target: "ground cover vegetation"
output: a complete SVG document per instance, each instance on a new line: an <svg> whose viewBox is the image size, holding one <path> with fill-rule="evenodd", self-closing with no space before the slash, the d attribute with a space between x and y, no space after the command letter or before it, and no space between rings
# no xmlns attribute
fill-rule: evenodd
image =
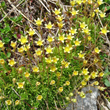
<svg viewBox="0 0 110 110"><path fill-rule="evenodd" d="M38 17L31 20L28 18L20 11L14 6L12 1L8 0L8 3L19 12L19 16L15 17L5 17L7 8L6 2L1 2L0 8L1 10L1 17L2 17L0 25L0 95L1 109L14 110L20 110L24 109L28 110L32 109L45 110L53 110L64 109L70 102L77 103L77 97L78 95L83 98L86 98L86 94L81 89L86 86L93 86L97 88L101 91L105 91L108 96L108 91L106 92L107 87L110 87L110 83L107 77L110 73L108 69L104 70L104 66L106 65L104 58L108 57L108 53L102 49L102 45L105 39L109 41L108 37L110 28L110 22L108 23L110 16L107 12L109 11L109 1L95 0L80 0L62 1L66 4L66 8L62 8L59 1L54 4L54 8L50 6L48 10L46 6L44 6L46 11L44 15ZM26 19L31 25L29 26L23 26ZM23 3L26 0L20 0L19 4ZM87 91L90 93L93 91L89 90ZM106 87L102 85L105 83Z"/></svg>

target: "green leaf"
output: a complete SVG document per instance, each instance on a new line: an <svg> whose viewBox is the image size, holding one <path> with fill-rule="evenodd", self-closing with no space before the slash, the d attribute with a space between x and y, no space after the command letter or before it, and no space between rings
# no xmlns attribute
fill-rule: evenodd
<svg viewBox="0 0 110 110"><path fill-rule="evenodd" d="M110 83L106 78L105 80L105 85L108 87L110 87Z"/></svg>
<svg viewBox="0 0 110 110"><path fill-rule="evenodd" d="M25 92L21 94L21 100L28 100L28 96Z"/></svg>
<svg viewBox="0 0 110 110"><path fill-rule="evenodd" d="M9 25L7 23L5 29L4 27L5 33L7 33L11 30Z"/></svg>
<svg viewBox="0 0 110 110"><path fill-rule="evenodd" d="M17 35L15 34L14 33L14 37L17 38Z"/></svg>
<svg viewBox="0 0 110 110"><path fill-rule="evenodd" d="M5 6L5 2L3 1L1 4L2 8L3 7Z"/></svg>
<svg viewBox="0 0 110 110"><path fill-rule="evenodd" d="M9 43L10 40L9 37L5 37L4 40L4 41L6 44Z"/></svg>
<svg viewBox="0 0 110 110"><path fill-rule="evenodd" d="M6 57L4 53L2 51L1 53L1 57L4 59L6 59Z"/></svg>
<svg viewBox="0 0 110 110"><path fill-rule="evenodd" d="M7 54L8 59L9 57L10 59L11 54L9 51Z"/></svg>

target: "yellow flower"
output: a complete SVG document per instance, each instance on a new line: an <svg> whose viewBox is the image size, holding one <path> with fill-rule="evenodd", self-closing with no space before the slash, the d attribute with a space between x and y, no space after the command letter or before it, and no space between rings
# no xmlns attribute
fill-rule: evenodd
<svg viewBox="0 0 110 110"><path fill-rule="evenodd" d="M67 40L71 40L75 37L70 34L72 33L70 33L65 36L67 36L66 38Z"/></svg>
<svg viewBox="0 0 110 110"><path fill-rule="evenodd" d="M52 58L50 56L49 58L45 58L47 64L48 62L48 64L52 63Z"/></svg>
<svg viewBox="0 0 110 110"><path fill-rule="evenodd" d="M0 39L0 47L1 49L4 45L4 44Z"/></svg>
<svg viewBox="0 0 110 110"><path fill-rule="evenodd" d="M64 43L65 38L63 33L63 35L58 34L60 35L58 35L58 40Z"/></svg>
<svg viewBox="0 0 110 110"><path fill-rule="evenodd" d="M76 11L73 7L71 13L74 17L74 15L77 15L79 10Z"/></svg>
<svg viewBox="0 0 110 110"><path fill-rule="evenodd" d="M90 41L91 40L91 36L88 36L88 40Z"/></svg>
<svg viewBox="0 0 110 110"><path fill-rule="evenodd" d="M91 78L94 79L97 77L98 72L94 72L94 70L91 74Z"/></svg>
<svg viewBox="0 0 110 110"><path fill-rule="evenodd" d="M100 11L98 7L96 10L95 8L95 12L98 13Z"/></svg>
<svg viewBox="0 0 110 110"><path fill-rule="evenodd" d="M83 62L83 64L87 64L88 61L84 59Z"/></svg>
<svg viewBox="0 0 110 110"><path fill-rule="evenodd" d="M102 91L103 91L107 88L103 87L98 86L98 89Z"/></svg>
<svg viewBox="0 0 110 110"><path fill-rule="evenodd" d="M6 105L11 105L12 103L12 101L11 100L7 100L5 101Z"/></svg>
<svg viewBox="0 0 110 110"><path fill-rule="evenodd" d="M65 65L66 63L67 62L63 59L61 62L62 65Z"/></svg>
<svg viewBox="0 0 110 110"><path fill-rule="evenodd" d="M78 37L75 42L74 40L75 46L79 46L81 42L81 41L78 40Z"/></svg>
<svg viewBox="0 0 110 110"><path fill-rule="evenodd" d="M103 0L97 0L98 5L99 5L103 4Z"/></svg>
<svg viewBox="0 0 110 110"><path fill-rule="evenodd" d="M73 94L72 92L68 94L70 95L68 96L71 96L72 98Z"/></svg>
<svg viewBox="0 0 110 110"><path fill-rule="evenodd" d="M80 26L83 30L87 25L85 23L85 22L81 23L80 22Z"/></svg>
<svg viewBox="0 0 110 110"><path fill-rule="evenodd" d="M38 46L42 46L44 41L43 39L42 41L40 37L38 41L35 41L35 42Z"/></svg>
<svg viewBox="0 0 110 110"><path fill-rule="evenodd" d="M39 72L39 68L35 66L31 69L33 69L33 72Z"/></svg>
<svg viewBox="0 0 110 110"><path fill-rule="evenodd" d="M60 22L57 22L59 28L61 28L65 25L64 24L63 22L58 23Z"/></svg>
<svg viewBox="0 0 110 110"><path fill-rule="evenodd" d="M19 105L20 104L20 100L16 100L15 103L15 105Z"/></svg>
<svg viewBox="0 0 110 110"><path fill-rule="evenodd" d="M56 9L56 7L54 11L53 11L55 15L59 15L61 13L60 9Z"/></svg>
<svg viewBox="0 0 110 110"><path fill-rule="evenodd" d="M84 74L82 75L87 75L89 73L88 68L83 68L82 72Z"/></svg>
<svg viewBox="0 0 110 110"><path fill-rule="evenodd" d="M90 75L85 75L84 78L86 81L89 81L90 77Z"/></svg>
<svg viewBox="0 0 110 110"><path fill-rule="evenodd" d="M68 45L71 49L72 51L73 45L74 44L69 43L68 44Z"/></svg>
<svg viewBox="0 0 110 110"><path fill-rule="evenodd" d="M99 75L99 77L103 77L104 73L102 72L100 72Z"/></svg>
<svg viewBox="0 0 110 110"><path fill-rule="evenodd" d="M74 71L73 74L73 76L76 75L74 76L78 75L78 71Z"/></svg>
<svg viewBox="0 0 110 110"><path fill-rule="evenodd" d="M59 15L55 17L57 18L56 19L60 22L64 19L62 14L61 16Z"/></svg>
<svg viewBox="0 0 110 110"><path fill-rule="evenodd" d="M103 27L102 29L101 27L101 33L105 34L106 35L109 31L105 28L107 27Z"/></svg>
<svg viewBox="0 0 110 110"><path fill-rule="evenodd" d="M58 71L56 74L57 77L60 77L61 75L60 71L59 73Z"/></svg>
<svg viewBox="0 0 110 110"><path fill-rule="evenodd" d="M80 97L85 98L86 97L84 92L82 90L80 93Z"/></svg>
<svg viewBox="0 0 110 110"><path fill-rule="evenodd" d="M71 99L68 97L66 97L66 100L69 101Z"/></svg>
<svg viewBox="0 0 110 110"><path fill-rule="evenodd" d="M92 17L96 16L95 15L95 13L93 12L89 15Z"/></svg>
<svg viewBox="0 0 110 110"><path fill-rule="evenodd" d="M23 88L24 87L24 83L26 82L17 82L18 88Z"/></svg>
<svg viewBox="0 0 110 110"><path fill-rule="evenodd" d="M13 57L13 59L9 60L11 59L8 60L10 66L14 66L16 63L14 59Z"/></svg>
<svg viewBox="0 0 110 110"><path fill-rule="evenodd" d="M50 42L54 41L54 38L49 36L48 35L47 41Z"/></svg>
<svg viewBox="0 0 110 110"><path fill-rule="evenodd" d="M16 83L16 78L14 78L12 79L13 83Z"/></svg>
<svg viewBox="0 0 110 110"><path fill-rule="evenodd" d="M35 33L35 29L31 29L31 27L29 31L28 30L29 36L33 36Z"/></svg>
<svg viewBox="0 0 110 110"><path fill-rule="evenodd" d="M85 3L88 1L86 0L81 1L84 3Z"/></svg>
<svg viewBox="0 0 110 110"><path fill-rule="evenodd" d="M0 59L0 64L4 65L3 64L5 63L4 59Z"/></svg>
<svg viewBox="0 0 110 110"><path fill-rule="evenodd" d="M39 86L40 84L40 82L36 82L36 86Z"/></svg>
<svg viewBox="0 0 110 110"><path fill-rule="evenodd" d="M88 4L92 4L92 0L88 0Z"/></svg>
<svg viewBox="0 0 110 110"><path fill-rule="evenodd" d="M76 103L78 101L75 99L71 99L72 102Z"/></svg>
<svg viewBox="0 0 110 110"><path fill-rule="evenodd" d="M68 81L67 80L65 84L68 86L70 85L70 82Z"/></svg>
<svg viewBox="0 0 110 110"><path fill-rule="evenodd" d="M88 35L90 35L89 31L91 31L87 28L89 27L87 27L83 29L83 32Z"/></svg>
<svg viewBox="0 0 110 110"><path fill-rule="evenodd" d="M42 100L43 96L42 98L42 95L38 95L37 98L37 100Z"/></svg>
<svg viewBox="0 0 110 110"><path fill-rule="evenodd" d="M77 29L75 29L71 28L69 31L71 34L72 35L76 34L77 32L76 33Z"/></svg>
<svg viewBox="0 0 110 110"><path fill-rule="evenodd" d="M80 6L82 2L82 0L76 0L76 1Z"/></svg>
<svg viewBox="0 0 110 110"><path fill-rule="evenodd" d="M36 20L34 20L38 26L41 26L43 21L44 20L40 20L39 18Z"/></svg>
<svg viewBox="0 0 110 110"><path fill-rule="evenodd" d="M100 12L100 14L99 14L101 18L107 17L105 15L105 13L101 12Z"/></svg>
<svg viewBox="0 0 110 110"><path fill-rule="evenodd" d="M11 47L15 48L16 44L16 42L11 41Z"/></svg>
<svg viewBox="0 0 110 110"><path fill-rule="evenodd" d="M100 82L97 81L93 82L93 85L99 85L99 83Z"/></svg>
<svg viewBox="0 0 110 110"><path fill-rule="evenodd" d="M81 83L83 87L84 86L88 83L83 80Z"/></svg>
<svg viewBox="0 0 110 110"><path fill-rule="evenodd" d="M27 51L27 49L25 45L21 47L24 49L22 50Z"/></svg>
<svg viewBox="0 0 110 110"><path fill-rule="evenodd" d="M26 78L28 78L30 75L30 73L26 72L24 73Z"/></svg>
<svg viewBox="0 0 110 110"><path fill-rule="evenodd" d="M79 54L78 52L79 58L83 58L84 60L84 57L85 53L81 53L83 52L81 50Z"/></svg>
<svg viewBox="0 0 110 110"><path fill-rule="evenodd" d="M45 28L52 29L53 26L49 20L49 23L44 25L47 27Z"/></svg>
<svg viewBox="0 0 110 110"><path fill-rule="evenodd" d="M46 54L53 53L53 51L52 53L53 48L51 48L50 44L49 46L45 48L46 52Z"/></svg>
<svg viewBox="0 0 110 110"><path fill-rule="evenodd" d="M50 69L51 72L54 72L58 69L54 66L51 66Z"/></svg>
<svg viewBox="0 0 110 110"><path fill-rule="evenodd" d="M97 49L99 48L97 46L94 50L94 52L99 54L101 50Z"/></svg>
<svg viewBox="0 0 110 110"><path fill-rule="evenodd" d="M28 42L27 37L26 35L25 37L21 35L21 38L18 40L22 43L20 44L24 44Z"/></svg>
<svg viewBox="0 0 110 110"><path fill-rule="evenodd" d="M71 6L74 6L76 2L75 0L71 0L70 2Z"/></svg>
<svg viewBox="0 0 110 110"><path fill-rule="evenodd" d="M71 62L65 62L65 66L64 64L65 68L68 68L70 63Z"/></svg>
<svg viewBox="0 0 110 110"><path fill-rule="evenodd" d="M55 80L51 80L50 85L54 85L55 84Z"/></svg>
<svg viewBox="0 0 110 110"><path fill-rule="evenodd" d="M30 44L26 45L25 46L26 49L24 50L29 50L30 48Z"/></svg>
<svg viewBox="0 0 110 110"><path fill-rule="evenodd" d="M4 96L0 96L0 100L1 100L5 98Z"/></svg>
<svg viewBox="0 0 110 110"><path fill-rule="evenodd" d="M72 48L71 47L70 48L68 44L66 47L63 47L64 51L65 52L70 53L70 52Z"/></svg>
<svg viewBox="0 0 110 110"><path fill-rule="evenodd" d="M97 63L98 61L98 59L96 58L94 58L94 63Z"/></svg>
<svg viewBox="0 0 110 110"><path fill-rule="evenodd" d="M24 51L24 47L23 46L19 48L18 47L18 52L22 53Z"/></svg>
<svg viewBox="0 0 110 110"><path fill-rule="evenodd" d="M40 56L42 54L42 50L41 49L37 49L36 51L35 49L36 55Z"/></svg>
<svg viewBox="0 0 110 110"><path fill-rule="evenodd" d="M64 91L63 90L63 87L61 87L57 90L60 92Z"/></svg>
<svg viewBox="0 0 110 110"><path fill-rule="evenodd" d="M52 62L57 63L57 61L60 59L58 58L56 56L52 58Z"/></svg>

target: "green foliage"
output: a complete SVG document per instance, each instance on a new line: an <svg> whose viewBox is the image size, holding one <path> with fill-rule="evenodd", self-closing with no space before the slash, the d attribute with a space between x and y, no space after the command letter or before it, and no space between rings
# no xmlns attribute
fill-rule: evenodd
<svg viewBox="0 0 110 110"><path fill-rule="evenodd" d="M104 36L108 33L107 28L101 29L100 18L105 24L105 22L101 16L97 16L97 13L93 11L98 7L92 7L92 3L87 2L86 4L79 4L80 1L76 1L75 10L71 8L68 8L68 11L64 13L62 7L57 6L59 7L60 11L58 10L51 13L54 18L51 24L49 17L49 14L45 15L46 20L42 20L38 19L36 22L32 21L32 22L36 23L37 27L35 27L41 37L42 38L36 38L38 37L35 30L31 28L27 32L28 26L21 30L19 30L17 26L22 24L23 17L20 15L16 17L6 17L0 25L0 35L2 39L0 42L0 89L1 87L0 97L3 109L9 108L11 110L17 109L19 110L24 109L28 110L37 108L39 110L45 109L52 110L59 108L64 109L68 103L72 102L71 98L76 98L76 95L79 95L82 99L86 97L82 90L83 87L88 86L98 86L99 90L104 90L105 88L100 86L97 80L99 77L103 77L103 81L106 86L110 88L110 84L107 78L110 73L107 69L104 75L99 73L103 72L102 65L103 58L107 56L101 52L101 43L104 43L100 36ZM49 38L43 39L43 35L45 30ZM5 2L1 2L1 7L6 10ZM91 84L87 82L95 79L96 81ZM58 20L58 16L64 15L62 19ZM20 104L16 105L16 100L20 100ZM21 37L18 39L16 34L21 34ZM94 12L96 15L92 16L90 11ZM71 97L69 94L74 92L74 93ZM5 13L2 12L2 16L5 16ZM66 0L67 3L70 0ZM103 10L103 6L101 9ZM57 12L59 11L59 15ZM26 30L26 34L24 33ZM55 31L58 30L58 32Z"/></svg>

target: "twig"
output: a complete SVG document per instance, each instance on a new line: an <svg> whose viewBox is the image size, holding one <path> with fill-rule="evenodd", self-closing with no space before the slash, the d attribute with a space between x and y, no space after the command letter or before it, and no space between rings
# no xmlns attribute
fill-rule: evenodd
<svg viewBox="0 0 110 110"><path fill-rule="evenodd" d="M5 13L5 15L0 21L1 23L4 19L5 18L13 11L14 11L14 8L13 8L7 13ZM18 5L15 6L17 7L25 0L21 1ZM1 6L1 5L0 4L0 6ZM2 9L2 8L1 7L1 9Z"/></svg>
<svg viewBox="0 0 110 110"><path fill-rule="evenodd" d="M10 0L8 0L8 1L13 8L14 9L19 12L22 16L28 20L28 21L37 26L36 24L27 17L19 10L14 6ZM41 37L37 30L36 29L36 33L38 37Z"/></svg>
<svg viewBox="0 0 110 110"><path fill-rule="evenodd" d="M50 11L44 4L41 0L39 0L39 1L50 14Z"/></svg>

